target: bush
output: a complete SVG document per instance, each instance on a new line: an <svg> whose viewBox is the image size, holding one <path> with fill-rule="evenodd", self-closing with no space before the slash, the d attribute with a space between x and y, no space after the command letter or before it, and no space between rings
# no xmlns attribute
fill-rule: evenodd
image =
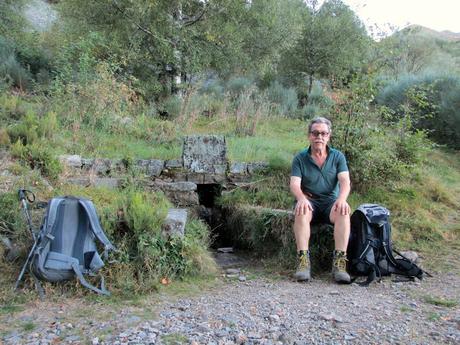
<svg viewBox="0 0 460 345"><path fill-rule="evenodd" d="M403 121L396 123L383 123L388 113L386 108L378 107L371 107L370 103L373 98L374 84L370 78L356 81L350 85L350 91L347 97L339 101L334 110L332 144L344 152L348 161L354 190L361 192L366 192L376 186L385 187L393 187L397 181L411 173L414 167L421 163L431 145L426 139L423 132L414 132L409 124Z"/></svg>
<svg viewBox="0 0 460 345"><path fill-rule="evenodd" d="M279 115L294 116L298 105L298 100L296 91L292 88L286 88L281 84L276 81L271 83L269 87L265 92L267 100L275 106L275 113Z"/></svg>
<svg viewBox="0 0 460 345"><path fill-rule="evenodd" d="M58 159L54 155L50 148L45 143L35 143L24 145L19 140L12 146L11 151L13 157L18 158L32 169L37 169L45 176L55 180L57 179L62 171L61 165Z"/></svg>
<svg viewBox="0 0 460 345"><path fill-rule="evenodd" d="M110 272L111 278L117 289L125 289L129 291L147 292L155 289L163 278L169 280L197 274L204 275L215 272L214 263L207 250L209 243L209 230L202 222L191 219L187 224L184 238L177 237L167 238L161 234L161 226L171 205L161 193L144 192L132 186L122 191L107 191L108 195L104 196L105 190L95 191L100 199L99 204L106 205L100 212L102 223L108 235L113 238L116 246L119 250L118 257L119 263Z"/></svg>
<svg viewBox="0 0 460 345"><path fill-rule="evenodd" d="M377 102L390 108L393 112L393 116L391 120L396 122L403 117L409 117L414 128L426 130L430 138L441 144L445 144L456 149L460 149L460 77L454 76L428 74L426 75L412 75L406 76L388 85L381 90L377 98Z"/></svg>
<svg viewBox="0 0 460 345"><path fill-rule="evenodd" d="M249 89L253 89L255 86L253 80L243 77L234 77L229 80L226 84L226 91L230 93L233 97L237 97L243 93L248 91Z"/></svg>

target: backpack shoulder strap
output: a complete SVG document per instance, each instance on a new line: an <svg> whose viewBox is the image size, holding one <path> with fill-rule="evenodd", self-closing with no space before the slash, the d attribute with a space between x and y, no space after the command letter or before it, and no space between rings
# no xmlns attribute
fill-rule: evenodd
<svg viewBox="0 0 460 345"><path fill-rule="evenodd" d="M105 234L100 224L94 205L89 199L79 198L79 203L85 210L88 216L89 222L90 220L91 229L94 234L99 241L104 245L104 256L107 256L108 252L116 249Z"/></svg>

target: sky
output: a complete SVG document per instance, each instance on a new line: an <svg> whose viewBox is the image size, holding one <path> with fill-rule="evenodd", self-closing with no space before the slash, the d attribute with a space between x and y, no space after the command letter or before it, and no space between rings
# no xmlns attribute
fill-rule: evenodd
<svg viewBox="0 0 460 345"><path fill-rule="evenodd" d="M418 24L440 32L445 30L460 33L460 0L341 0L345 3L357 14L368 28L376 24L383 30L388 32L395 31L390 29L392 25L397 29L401 29L411 24Z"/></svg>

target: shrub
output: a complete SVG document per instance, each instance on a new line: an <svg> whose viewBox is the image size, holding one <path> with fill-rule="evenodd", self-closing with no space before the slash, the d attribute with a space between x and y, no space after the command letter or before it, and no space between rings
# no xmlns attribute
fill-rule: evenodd
<svg viewBox="0 0 460 345"><path fill-rule="evenodd" d="M279 115L294 116L298 105L298 101L297 94L294 88L286 88L281 84L277 81L273 81L265 93L267 100L275 106L275 113Z"/></svg>
<svg viewBox="0 0 460 345"><path fill-rule="evenodd" d="M11 139L11 142L15 142L20 141L24 145L32 144L39 138L39 134L38 130L39 126L39 121L37 116L34 112L30 111L26 115L23 120L16 124L12 126L8 129L8 133Z"/></svg>
<svg viewBox="0 0 460 345"><path fill-rule="evenodd" d="M460 77L441 75L428 74L424 75L412 75L406 76L388 85L381 90L377 98L378 103L389 107L393 112L394 116L390 119L397 122L400 118L409 116L412 122L413 128L427 130L428 136L440 144L445 144L456 149L460 148Z"/></svg>
<svg viewBox="0 0 460 345"><path fill-rule="evenodd" d="M11 151L13 157L19 158L19 159L30 167L30 168L39 170L43 175L52 179L55 180L59 177L59 175L62 171L61 165L58 159L54 155L50 148L42 143L35 143L24 145L19 140L12 146Z"/></svg>
<svg viewBox="0 0 460 345"><path fill-rule="evenodd" d="M11 142L10 137L6 129L4 128L0 128L0 147L5 147L9 146Z"/></svg>
<svg viewBox="0 0 460 345"><path fill-rule="evenodd" d="M248 91L249 89L253 89L254 87L254 83L251 79L243 77L234 77L229 80L226 84L226 91L230 93L233 97L237 97L241 94Z"/></svg>
<svg viewBox="0 0 460 345"><path fill-rule="evenodd" d="M162 117L166 118L171 120L176 118L180 115L182 107L182 101L178 96L172 95L167 98L163 101L161 105L161 109L159 112Z"/></svg>
<svg viewBox="0 0 460 345"><path fill-rule="evenodd" d="M0 80L5 80L7 84L17 87L21 89L26 89L29 84L31 80L31 76L30 72L23 67L17 59L15 51L15 46L10 42L1 36L0 37Z"/></svg>

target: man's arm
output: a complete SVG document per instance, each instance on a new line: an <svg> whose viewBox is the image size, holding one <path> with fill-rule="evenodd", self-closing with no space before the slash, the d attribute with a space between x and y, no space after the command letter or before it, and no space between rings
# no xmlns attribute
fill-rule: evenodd
<svg viewBox="0 0 460 345"><path fill-rule="evenodd" d="M350 184L350 177L348 171L343 171L345 172L341 172L337 175L339 183L339 195L336 201L333 206L333 210L338 211L342 215L346 215L350 213L351 209L347 202L348 197L351 189Z"/></svg>
<svg viewBox="0 0 460 345"><path fill-rule="evenodd" d="M297 201L295 208L295 215L301 215L306 214L307 210L313 211L313 209L309 201L304 193L302 192L301 187L301 178L296 176L291 176L290 181L290 188L291 192L295 197Z"/></svg>

